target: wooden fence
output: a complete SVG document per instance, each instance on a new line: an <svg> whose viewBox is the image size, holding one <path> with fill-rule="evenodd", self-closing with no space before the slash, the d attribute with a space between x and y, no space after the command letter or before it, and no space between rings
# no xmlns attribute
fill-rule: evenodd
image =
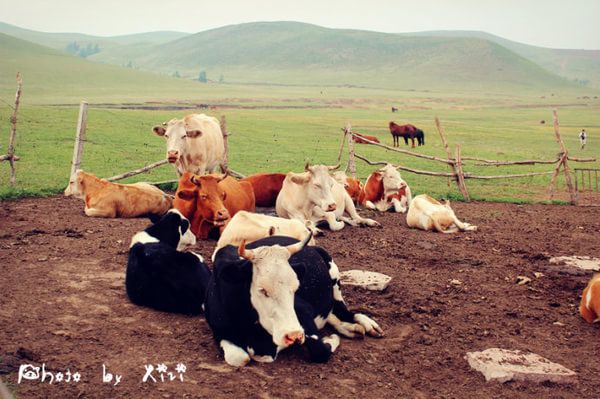
<svg viewBox="0 0 600 399"><path fill-rule="evenodd" d="M15 155L16 134L17 120L17 115L20 103L20 99L22 91L22 87L23 79L19 71L16 76L17 88L15 98L15 104L12 108L13 112L10 120L11 124L11 129L9 139L9 143L6 155L0 156L0 161L8 161L10 165L10 184L14 187L16 183L16 167L15 162L21 159Z"/></svg>
<svg viewBox="0 0 600 399"><path fill-rule="evenodd" d="M444 164L448 166L450 172L437 172L420 170L400 165L395 165L398 169L412 173L422 175L442 177L454 180L465 201L470 201L470 196L465 181L471 179L485 180L518 178L545 175L553 175L547 191L551 199L554 194L557 178L562 168L572 204L577 206L578 202L577 190L574 183L568 161L579 162L595 162L596 158L580 158L570 157L560 134L559 123L556 109L553 114L555 138L559 146L560 151L556 159L548 160L526 160L508 161L490 160L474 157L462 156L460 143L456 145L454 154L450 151L445 132L438 118L435 118L436 127L446 153L446 158L422 154L411 151L393 147L366 139L364 136L360 136L360 140L365 141L372 145L409 156ZM476 161L475 166L497 166L546 164L555 165L552 171L516 174L492 175L477 175L464 171L463 161ZM353 137L359 137L352 131L350 123L343 129L344 135L341 143L338 161L340 160L344 144L347 138L349 156L347 170L356 178L355 157L371 165L384 165L388 163L384 161L372 161L356 153L354 147Z"/></svg>

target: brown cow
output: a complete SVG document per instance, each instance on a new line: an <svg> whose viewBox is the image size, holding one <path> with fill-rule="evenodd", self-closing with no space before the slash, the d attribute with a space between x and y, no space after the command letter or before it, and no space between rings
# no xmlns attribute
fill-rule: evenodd
<svg viewBox="0 0 600 399"><path fill-rule="evenodd" d="M357 179L350 177L348 177L344 171L337 171L333 173L334 179L339 183L343 185L349 195L355 204L358 204L359 197L363 189L362 183Z"/></svg>
<svg viewBox="0 0 600 399"><path fill-rule="evenodd" d="M232 217L240 210L255 211L255 200L252 186L247 182L239 182L228 175L209 175L201 176L186 172L182 176L172 205L191 221L191 229L198 239L206 239L212 234L219 235Z"/></svg>
<svg viewBox="0 0 600 399"><path fill-rule="evenodd" d="M371 209L375 209L384 212L393 207L395 212L403 213L407 211L412 199L412 194L410 188L407 184L401 177L397 169L392 164L387 164L385 167L375 171L369 175L359 197L359 204Z"/></svg>
<svg viewBox="0 0 600 399"><path fill-rule="evenodd" d="M258 173L240 180L240 182L247 182L251 184L254 191L254 195L256 200L256 206L263 207L271 207L275 206L276 200L278 195L281 190L283 182L287 174L277 173Z"/></svg>
<svg viewBox="0 0 600 399"><path fill-rule="evenodd" d="M120 217L125 218L142 216L152 214L161 215L167 212L171 207L172 199L158 188L147 183L123 184L113 183L77 169L75 181L77 187L71 193L77 197L85 200L85 215L92 217L104 217L111 218Z"/></svg>
<svg viewBox="0 0 600 399"><path fill-rule="evenodd" d="M589 323L595 323L600 322L600 274L595 274L589 282L583 292L580 304L580 313L585 320Z"/></svg>
<svg viewBox="0 0 600 399"><path fill-rule="evenodd" d="M359 144L370 144L367 140L372 141L370 142L380 143L379 139L377 137L373 136L365 135L354 132L353 133L353 141Z"/></svg>

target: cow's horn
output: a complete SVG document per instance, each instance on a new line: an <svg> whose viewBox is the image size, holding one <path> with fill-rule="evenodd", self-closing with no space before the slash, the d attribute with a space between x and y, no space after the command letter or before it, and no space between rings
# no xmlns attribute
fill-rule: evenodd
<svg viewBox="0 0 600 399"><path fill-rule="evenodd" d="M238 248L238 255L245 259L251 261L254 259L254 254L251 250L247 250L246 247L246 241L244 240L243 239Z"/></svg>
<svg viewBox="0 0 600 399"><path fill-rule="evenodd" d="M192 183L198 186L200 185L200 184L199 180L198 182L195 175L192 175L190 178L191 183Z"/></svg>
<svg viewBox="0 0 600 399"><path fill-rule="evenodd" d="M217 175L217 182L219 182L223 180L227 177L229 172L228 171L227 169L225 172L226 173L220 174L222 175Z"/></svg>
<svg viewBox="0 0 600 399"><path fill-rule="evenodd" d="M308 161L306 161L305 166L305 171L309 171L310 166L310 162Z"/></svg>
<svg viewBox="0 0 600 399"><path fill-rule="evenodd" d="M328 169L331 170L335 170L339 168L341 164L339 163L336 165L332 166L328 166Z"/></svg>
<svg viewBox="0 0 600 399"><path fill-rule="evenodd" d="M312 231L309 230L307 235L305 239L301 242L287 246L288 252L289 250L290 255L293 255L301 250L309 243L312 238Z"/></svg>

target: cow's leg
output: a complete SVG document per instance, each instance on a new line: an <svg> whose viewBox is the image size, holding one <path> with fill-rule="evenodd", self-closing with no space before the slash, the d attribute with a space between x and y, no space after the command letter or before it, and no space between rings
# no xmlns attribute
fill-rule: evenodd
<svg viewBox="0 0 600 399"><path fill-rule="evenodd" d="M318 329L314 320L314 310L312 306L301 298L296 297L295 304L296 313L299 321L304 330L305 338L304 345L308 350L311 361L319 363L324 363L328 361L332 353L336 350L339 345L339 336L332 334L331 336L320 338L318 334Z"/></svg>
<svg viewBox="0 0 600 399"><path fill-rule="evenodd" d="M321 220L325 219L329 226L332 231L338 231L344 228L344 223L337 220L334 212L326 212L318 206L313 207L313 216Z"/></svg>
<svg viewBox="0 0 600 399"><path fill-rule="evenodd" d="M351 219L359 224L373 227L376 226L382 226L378 222L372 219L362 218L357 212L353 202L349 195L346 193L344 193L344 198L345 212L349 215Z"/></svg>
<svg viewBox="0 0 600 399"><path fill-rule="evenodd" d="M333 283L333 293L334 305L332 311L327 318L327 322L337 330L341 334L350 338L362 338L367 333L372 336L377 337L383 336L383 331L377 323L364 314L358 313L354 313L348 310L345 304L341 291L339 276L339 269L332 259L329 263L329 273Z"/></svg>
<svg viewBox="0 0 600 399"><path fill-rule="evenodd" d="M369 200L368 199L365 203L365 207L372 210L376 210L377 209L374 203Z"/></svg>
<svg viewBox="0 0 600 399"><path fill-rule="evenodd" d="M381 212L385 212L389 210L391 206L391 203L388 202L384 199L383 199L379 201L375 204L376 211L377 210Z"/></svg>
<svg viewBox="0 0 600 399"><path fill-rule="evenodd" d="M226 363L232 366L237 367L242 367L247 365L250 360L250 356L245 350L238 346L227 340L221 340L219 344L223 350Z"/></svg>
<svg viewBox="0 0 600 399"><path fill-rule="evenodd" d="M415 139L416 138L412 137L411 136L412 148L415 148Z"/></svg>
<svg viewBox="0 0 600 399"><path fill-rule="evenodd" d="M113 209L103 209L91 207L86 207L84 210L85 214L90 217L96 217L115 218L116 216L116 211L113 207Z"/></svg>
<svg viewBox="0 0 600 399"><path fill-rule="evenodd" d="M405 213L407 210L407 206L406 208L403 203L404 201L404 197L402 202L396 198L392 198L392 200L391 201L394 208L394 211L397 213Z"/></svg>

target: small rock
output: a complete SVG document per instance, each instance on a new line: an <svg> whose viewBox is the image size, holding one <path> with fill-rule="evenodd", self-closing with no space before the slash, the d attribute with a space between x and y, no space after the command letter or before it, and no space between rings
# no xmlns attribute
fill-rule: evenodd
<svg viewBox="0 0 600 399"><path fill-rule="evenodd" d="M117 240L117 244L122 244L123 242L123 240Z"/></svg>
<svg viewBox="0 0 600 399"><path fill-rule="evenodd" d="M392 278L384 274L380 273L361 270L348 270L340 273L340 278L343 285L348 285L357 286L368 290L377 291L383 291L389 284Z"/></svg>
<svg viewBox="0 0 600 399"><path fill-rule="evenodd" d="M554 325L563 327L561 326L565 326L565 324L561 322L557 321L552 324Z"/></svg>
<svg viewBox="0 0 600 399"><path fill-rule="evenodd" d="M534 276L537 278L540 278L544 276L544 274L540 272L534 272Z"/></svg>
<svg viewBox="0 0 600 399"><path fill-rule="evenodd" d="M517 276L516 281L517 285L524 285L530 283L532 280L529 278L525 276Z"/></svg>
<svg viewBox="0 0 600 399"><path fill-rule="evenodd" d="M48 260L48 258L46 257L41 257L37 259L39 262L44 262Z"/></svg>
<svg viewBox="0 0 600 399"><path fill-rule="evenodd" d="M552 264L563 264L572 267L587 271L600 271L600 258L592 258L588 256L562 256L560 257L553 257L548 261Z"/></svg>
<svg viewBox="0 0 600 399"><path fill-rule="evenodd" d="M467 352L465 358L473 369L482 373L487 381L494 380L500 382L505 382L513 380L539 383L547 381L559 383L577 383L577 378L575 372L536 354L532 353L527 353L517 350L510 350L498 348L491 348L484 351L478 352Z"/></svg>
<svg viewBox="0 0 600 399"><path fill-rule="evenodd" d="M450 284L453 285L458 286L462 285L462 282L460 280L456 279L452 279L451 281L450 279Z"/></svg>

